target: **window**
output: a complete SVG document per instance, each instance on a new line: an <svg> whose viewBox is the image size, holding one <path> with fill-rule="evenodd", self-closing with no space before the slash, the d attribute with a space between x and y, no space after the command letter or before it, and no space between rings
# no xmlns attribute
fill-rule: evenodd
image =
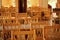
<svg viewBox="0 0 60 40"><path fill-rule="evenodd" d="M41 20L39 16L38 21L39 23Z"/></svg>
<svg viewBox="0 0 60 40"><path fill-rule="evenodd" d="M31 12L29 11L27 11L27 14L30 18L31 16Z"/></svg>
<svg viewBox="0 0 60 40"><path fill-rule="evenodd" d="M17 35L15 35L15 39L17 39Z"/></svg>
<svg viewBox="0 0 60 40"><path fill-rule="evenodd" d="M57 16L59 16L59 13L56 13Z"/></svg>
<svg viewBox="0 0 60 40"><path fill-rule="evenodd" d="M44 15L44 12L41 12L41 17L44 17L45 13Z"/></svg>
<svg viewBox="0 0 60 40"><path fill-rule="evenodd" d="M28 33L27 35L26 33L25 38L27 40L28 36Z"/></svg>
<svg viewBox="0 0 60 40"><path fill-rule="evenodd" d="M59 32L59 29L57 27L56 31Z"/></svg>
<svg viewBox="0 0 60 40"><path fill-rule="evenodd" d="M7 23L7 19L5 22Z"/></svg>
<svg viewBox="0 0 60 40"><path fill-rule="evenodd" d="M0 15L1 17L1 12Z"/></svg>
<svg viewBox="0 0 60 40"><path fill-rule="evenodd" d="M42 36L42 30L36 30L36 35L38 36Z"/></svg>
<svg viewBox="0 0 60 40"><path fill-rule="evenodd" d="M55 20L56 25L57 24L60 24L60 20Z"/></svg>
<svg viewBox="0 0 60 40"><path fill-rule="evenodd" d="M11 20L7 19L6 18L5 23L9 23L10 21Z"/></svg>
<svg viewBox="0 0 60 40"><path fill-rule="evenodd" d="M59 28L57 28L53 30L55 31L53 32L59 32Z"/></svg>
<svg viewBox="0 0 60 40"><path fill-rule="evenodd" d="M11 13L11 17L16 17L15 13Z"/></svg>
<svg viewBox="0 0 60 40"><path fill-rule="evenodd" d="M31 7L31 0L27 0L27 8Z"/></svg>
<svg viewBox="0 0 60 40"><path fill-rule="evenodd" d="M27 0L19 0L19 13L26 13L27 9Z"/></svg>
<svg viewBox="0 0 60 40"><path fill-rule="evenodd" d="M13 20L10 21L13 23Z"/></svg>
<svg viewBox="0 0 60 40"><path fill-rule="evenodd" d="M11 20L11 23L16 23L16 20Z"/></svg>
<svg viewBox="0 0 60 40"><path fill-rule="evenodd" d="M22 24L24 24L25 20L24 19L20 19L19 22Z"/></svg>

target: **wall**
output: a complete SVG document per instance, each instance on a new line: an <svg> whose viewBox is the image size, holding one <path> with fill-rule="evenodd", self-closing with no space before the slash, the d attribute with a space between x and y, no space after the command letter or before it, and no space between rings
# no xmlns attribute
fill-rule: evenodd
<svg viewBox="0 0 60 40"><path fill-rule="evenodd" d="M32 0L30 1L32 6L39 6L44 8L48 8L48 0Z"/></svg>
<svg viewBox="0 0 60 40"><path fill-rule="evenodd" d="M40 7L44 8L48 8L48 0L40 0L39 3Z"/></svg>
<svg viewBox="0 0 60 40"><path fill-rule="evenodd" d="M2 0L2 6L6 7L15 6L15 0Z"/></svg>

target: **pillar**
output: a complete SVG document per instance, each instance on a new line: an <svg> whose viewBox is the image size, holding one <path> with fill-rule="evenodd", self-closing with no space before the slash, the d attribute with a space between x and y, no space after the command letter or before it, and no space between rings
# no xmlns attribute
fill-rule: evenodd
<svg viewBox="0 0 60 40"><path fill-rule="evenodd" d="M13 31L11 31L11 40L13 40Z"/></svg>
<svg viewBox="0 0 60 40"><path fill-rule="evenodd" d="M42 28L43 30L43 40L45 40L44 35L44 27Z"/></svg>
<svg viewBox="0 0 60 40"><path fill-rule="evenodd" d="M15 0L16 4L16 10L18 13L18 0Z"/></svg>
<svg viewBox="0 0 60 40"><path fill-rule="evenodd" d="M2 0L0 0L0 9L2 5Z"/></svg>
<svg viewBox="0 0 60 40"><path fill-rule="evenodd" d="M34 28L34 35L33 33L34 40L36 40L36 32Z"/></svg>

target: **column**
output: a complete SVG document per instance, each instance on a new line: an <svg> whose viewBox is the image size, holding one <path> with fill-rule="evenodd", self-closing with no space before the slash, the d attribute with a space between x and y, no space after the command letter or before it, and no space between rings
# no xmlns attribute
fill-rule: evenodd
<svg viewBox="0 0 60 40"><path fill-rule="evenodd" d="M43 30L43 40L45 40L44 35L44 27L42 28Z"/></svg>
<svg viewBox="0 0 60 40"><path fill-rule="evenodd" d="M13 40L13 31L11 31L11 40Z"/></svg>
<svg viewBox="0 0 60 40"><path fill-rule="evenodd" d="M2 5L2 0L0 0L0 9Z"/></svg>
<svg viewBox="0 0 60 40"><path fill-rule="evenodd" d="M34 28L33 32L34 30L33 38L34 36L34 40L36 40L36 32Z"/></svg>
<svg viewBox="0 0 60 40"><path fill-rule="evenodd" d="M18 13L18 0L15 0L16 4L16 10Z"/></svg>

